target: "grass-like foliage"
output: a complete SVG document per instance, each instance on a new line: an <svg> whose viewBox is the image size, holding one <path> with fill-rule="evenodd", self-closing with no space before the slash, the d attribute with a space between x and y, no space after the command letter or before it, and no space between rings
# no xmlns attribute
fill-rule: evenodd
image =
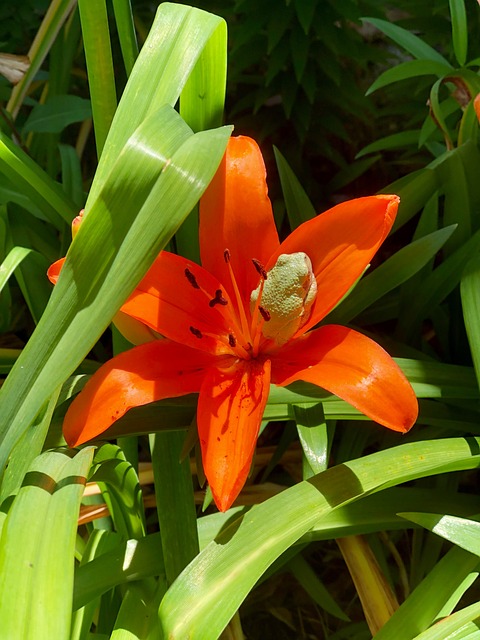
<svg viewBox="0 0 480 640"><path fill-rule="evenodd" d="M0 8L0 447L0 636L2 640L186 640L298 638L405 640L480 639L479 538L477 483L480 460L480 190L478 5L458 0L429 4L401 0L392 10L373 0L326 2L297 0L161 3L153 16L151 3L126 0L28 1L23 8ZM268 201L262 155L254 142L231 143L233 127L261 143L273 206Z"/></svg>

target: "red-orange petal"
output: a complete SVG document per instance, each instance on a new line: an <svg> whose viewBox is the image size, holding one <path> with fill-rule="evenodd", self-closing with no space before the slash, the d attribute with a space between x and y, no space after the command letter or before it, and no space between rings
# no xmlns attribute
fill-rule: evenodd
<svg viewBox="0 0 480 640"><path fill-rule="evenodd" d="M64 420L63 430L66 441L71 446L76 446L100 435L131 408L166 398L172 398L199 391L206 369L219 360L209 354L167 341L153 341L122 353L107 362L95 373L69 407Z"/></svg>
<svg viewBox="0 0 480 640"><path fill-rule="evenodd" d="M48 268L47 273L48 278L52 284L56 284L58 280L59 275L65 261L65 258L61 258L55 262Z"/></svg>
<svg viewBox="0 0 480 640"><path fill-rule="evenodd" d="M303 251L310 257L317 282L317 294L310 319L298 333L303 333L320 321L339 301L361 275L390 231L398 209L399 197L394 195L381 195L355 199L340 204L301 225L286 238L268 264L268 268L272 268L279 254Z"/></svg>
<svg viewBox="0 0 480 640"><path fill-rule="evenodd" d="M406 432L415 424L418 413L418 405L413 389L403 373L387 352L371 339L351 329L336 325L325 325L290 343L272 358L272 382L281 386L285 386L297 380L301 380L315 384L338 396L378 423L395 431Z"/></svg>
<svg viewBox="0 0 480 640"><path fill-rule="evenodd" d="M248 361L240 360L227 370L215 368L208 372L201 387L197 412L198 429L204 469L216 504L221 511L225 511L232 505L246 481L251 465L263 413L268 397L270 382L270 361L252 360Z"/></svg>
<svg viewBox="0 0 480 640"><path fill-rule="evenodd" d="M259 280L258 274L252 264L252 259L257 259L264 265L279 245L271 204L268 195L265 166L261 152L257 144L253 139L243 136L230 138L225 156L216 174L200 202L200 244L202 265L213 274L226 286L231 298L235 299L230 283L230 279L224 258L224 250L229 249L231 264L236 277L243 300L249 305L251 291L256 288Z"/></svg>
<svg viewBox="0 0 480 640"><path fill-rule="evenodd" d="M158 333L172 340L194 348L216 354L232 353L228 336L235 334L232 304L225 290L217 279L200 266L185 258L168 252L161 252L134 292L122 307L121 311L145 324ZM222 293L222 298L225 304L210 304L219 289Z"/></svg>

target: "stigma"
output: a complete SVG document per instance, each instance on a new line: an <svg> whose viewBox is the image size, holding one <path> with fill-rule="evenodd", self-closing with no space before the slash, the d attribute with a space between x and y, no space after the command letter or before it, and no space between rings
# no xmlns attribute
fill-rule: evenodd
<svg viewBox="0 0 480 640"><path fill-rule="evenodd" d="M288 254L281 254L274 265L266 274L257 288L251 293L250 304L252 314L255 308L260 308L263 319L268 321L263 322L261 330L263 337L274 341L276 345L281 346L290 340L303 325L309 320L317 293L317 285L310 258L303 252Z"/></svg>

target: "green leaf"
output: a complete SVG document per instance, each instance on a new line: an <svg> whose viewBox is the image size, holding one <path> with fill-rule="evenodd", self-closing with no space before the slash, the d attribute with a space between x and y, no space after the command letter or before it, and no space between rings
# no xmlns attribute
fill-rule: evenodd
<svg viewBox="0 0 480 640"><path fill-rule="evenodd" d="M480 556L480 523L476 521L449 515L430 513L404 513L397 514L423 527L471 553Z"/></svg>
<svg viewBox="0 0 480 640"><path fill-rule="evenodd" d="M329 186L332 191L337 191L347 185L367 171L370 167L378 161L381 157L380 155L376 155L369 158L363 158L354 162L338 172L331 181Z"/></svg>
<svg viewBox="0 0 480 640"><path fill-rule="evenodd" d="M264 503L254 507L244 516L235 517L183 572L169 589L160 606L159 615L164 636L199 638L218 637L244 599L272 562L309 530L316 520L344 504L356 500L369 493L423 476L476 467L480 464L479 440L458 438L400 445L329 469L309 480L296 484ZM198 589L199 579L202 585L201 594Z"/></svg>
<svg viewBox="0 0 480 640"><path fill-rule="evenodd" d="M0 131L0 170L19 191L29 197L33 204L37 206L49 221L59 230L63 230L65 221L69 224L78 212L77 208L64 193L59 185L55 182L23 151L18 147L6 136Z"/></svg>
<svg viewBox="0 0 480 640"><path fill-rule="evenodd" d="M122 451L118 446L111 444L105 444L96 452L92 469L93 473L89 480L98 483L100 487L111 516L115 524L115 529L126 539L140 538L144 536L146 527L142 497L142 492L136 471L126 459Z"/></svg>
<svg viewBox="0 0 480 640"><path fill-rule="evenodd" d="M445 153L442 157L432 163L436 173L438 182L444 194L443 219L444 224L457 224L457 230L445 247L444 253L447 257L456 249L460 248L471 238L475 215L472 209L470 197L470 189L467 178L465 165L478 158L471 158L467 152L472 145L467 143L465 147L454 149Z"/></svg>
<svg viewBox="0 0 480 640"><path fill-rule="evenodd" d="M290 36L290 48L292 61L296 79L299 84L301 82L309 56L310 41L303 31L303 30L297 27L292 30Z"/></svg>
<svg viewBox="0 0 480 640"><path fill-rule="evenodd" d="M288 569L314 602L324 610L339 619L345 621L349 621L348 616L343 612L307 561L299 554L288 562L287 567Z"/></svg>
<svg viewBox="0 0 480 640"><path fill-rule="evenodd" d="M400 147L418 145L420 130L410 130L386 136L364 147L355 157L357 159L367 154L385 150L396 149Z"/></svg>
<svg viewBox="0 0 480 640"><path fill-rule="evenodd" d="M184 5L165 2L160 4L153 25L137 59L115 114L106 143L87 202L87 211L96 199L122 148L135 130L146 118L166 104L175 105L191 73L210 39L215 37L215 43L209 51L208 58L225 35L225 22L220 18L204 11Z"/></svg>
<svg viewBox="0 0 480 640"><path fill-rule="evenodd" d="M83 43L85 54L94 126L97 155L100 159L115 112L117 105L116 89L107 13L106 0L97 0L93 2L89 0L78 0L78 6L82 29Z"/></svg>
<svg viewBox="0 0 480 640"><path fill-rule="evenodd" d="M158 433L150 436L150 442L152 457L158 518L162 537L161 541L167 582L169 586L194 557L198 554L199 549L193 486L188 455L181 462L181 455L185 437L182 431Z"/></svg>
<svg viewBox="0 0 480 640"><path fill-rule="evenodd" d="M148 118L132 137L118 159L97 200L93 202L68 253L61 275L40 323L0 391L0 433L3 441L0 447L0 467L4 465L12 447L48 397L76 368L108 325L113 315L143 276L158 253L200 197L217 168L225 149L231 128L224 128L193 135L177 113L170 107L166 106Z"/></svg>
<svg viewBox="0 0 480 640"><path fill-rule="evenodd" d="M478 575L478 557L459 548L453 548L437 563L433 569L405 601L376 635L375 640L389 640L393 638L400 640L410 640L426 629L442 615L448 615L461 597ZM439 636L444 640L445 636Z"/></svg>
<svg viewBox="0 0 480 640"><path fill-rule="evenodd" d="M295 10L299 21L306 35L309 32L319 0L302 0L299 2L295 2Z"/></svg>
<svg viewBox="0 0 480 640"><path fill-rule="evenodd" d="M464 321L477 380L480 388L480 325L479 321L480 315L480 256L476 255L469 260L462 275L460 288Z"/></svg>
<svg viewBox="0 0 480 640"><path fill-rule="evenodd" d="M79 211L85 203L85 196L82 183L82 171L79 157L74 147L64 144L59 144L59 148L62 168L62 184L65 192L77 206Z"/></svg>
<svg viewBox="0 0 480 640"><path fill-rule="evenodd" d="M451 69L453 68L443 56L412 33L391 22L376 18L368 17L360 19L364 22L369 22L401 46L413 56L417 59L436 62L444 65Z"/></svg>
<svg viewBox="0 0 480 640"><path fill-rule="evenodd" d="M152 580L147 581L137 582L129 585L123 596L119 611L112 634L109 636L109 640L142 640L148 638L160 638L157 618L158 602L159 597L156 593L156 582Z"/></svg>
<svg viewBox="0 0 480 640"><path fill-rule="evenodd" d="M327 322L347 324L371 304L406 281L428 263L447 241L455 230L457 225L452 225L421 238L405 246L360 281L349 296L329 314Z"/></svg>
<svg viewBox="0 0 480 640"><path fill-rule="evenodd" d="M434 75L442 78L452 70L449 65L436 61L420 59L421 60L415 60L403 62L383 72L373 83L366 92L366 95L369 95L380 88L405 79L415 78L419 76Z"/></svg>
<svg viewBox="0 0 480 640"><path fill-rule="evenodd" d="M156 533L137 540L124 541L111 551L107 552L80 566L75 575L75 579L73 599L73 609L75 610L85 605L117 585L153 576L160 576L164 579L161 549L161 540L160 533Z"/></svg>
<svg viewBox="0 0 480 640"><path fill-rule="evenodd" d="M468 31L466 10L464 0L449 0L452 28L452 33L453 47L457 61L460 66L464 66L467 58L468 40Z"/></svg>
<svg viewBox="0 0 480 640"><path fill-rule="evenodd" d="M332 437L332 433L325 420L325 416L322 403L318 403L314 405L297 404L293 405L293 412L297 428L299 438L305 459L308 466L305 474L305 464L303 478L307 479L313 475L325 470L328 466Z"/></svg>
<svg viewBox="0 0 480 640"><path fill-rule="evenodd" d="M73 123L85 120L91 116L91 109L90 100L85 99L72 95L60 95L51 97L46 104L38 104L31 112L24 126L24 132L32 131L37 132L60 133L64 128Z"/></svg>
<svg viewBox="0 0 480 640"><path fill-rule="evenodd" d="M13 247L10 251L0 266L0 291L1 291L19 264L31 253L30 249L23 247Z"/></svg>
<svg viewBox="0 0 480 640"><path fill-rule="evenodd" d="M65 452L48 452L35 459L9 511L4 525L0 542L0 624L4 637L32 640L40 638L69 638L71 619L71 603L73 588L73 559L79 507L93 453L92 447L84 449L74 457Z"/></svg>
<svg viewBox="0 0 480 640"><path fill-rule="evenodd" d="M431 88L429 103L433 118L437 127L440 129L444 137L447 150L453 149L453 140L452 135L449 129L444 116L441 103L440 102L439 93L443 83L443 79L438 79Z"/></svg>
<svg viewBox="0 0 480 640"><path fill-rule="evenodd" d="M283 195L291 229L293 230L302 223L315 217L316 212L314 207L306 193L284 157L276 147L274 147L274 153L281 184Z"/></svg>
<svg viewBox="0 0 480 640"><path fill-rule="evenodd" d="M54 42L62 26L72 11L76 4L76 0L52 0L45 15L41 25L29 50L28 55L30 62L30 67L20 82L14 87L9 101L5 109L15 118L21 106L29 88Z"/></svg>
<svg viewBox="0 0 480 640"><path fill-rule="evenodd" d="M458 611L439 621L429 629L415 637L415 640L460 640L463 638L473 640L477 640L479 636L480 610L480 603L475 603Z"/></svg>
<svg viewBox="0 0 480 640"><path fill-rule="evenodd" d="M127 76L130 75L139 52L136 36L131 4L130 0L113 0L113 5L115 18L122 54Z"/></svg>
<svg viewBox="0 0 480 640"><path fill-rule="evenodd" d="M399 319L398 330L398 335L410 337L422 320L430 316L430 312L451 293L461 279L463 270L471 256L477 253L480 248L480 231L475 234L462 246L453 253L426 278L416 292L416 297L412 301L410 306L404 311Z"/></svg>

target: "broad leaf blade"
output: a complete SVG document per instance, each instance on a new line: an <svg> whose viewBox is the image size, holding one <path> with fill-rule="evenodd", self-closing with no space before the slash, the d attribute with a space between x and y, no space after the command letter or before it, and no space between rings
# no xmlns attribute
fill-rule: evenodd
<svg viewBox="0 0 480 640"><path fill-rule="evenodd" d="M23 485L10 508L2 533L0 544L0 626L4 637L31 640L42 638L68 638L71 620L71 603L73 588L73 559L79 507L93 453L93 447L85 448L73 458L65 452L50 452L40 455L32 464Z"/></svg>

